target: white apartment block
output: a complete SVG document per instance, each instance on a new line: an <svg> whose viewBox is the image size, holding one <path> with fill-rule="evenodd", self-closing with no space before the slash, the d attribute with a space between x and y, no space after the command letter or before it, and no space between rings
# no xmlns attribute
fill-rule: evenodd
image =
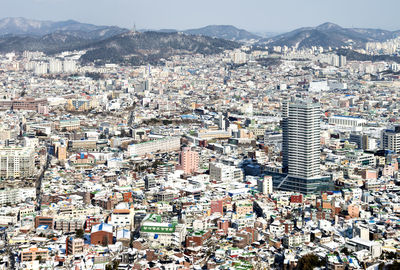
<svg viewBox="0 0 400 270"><path fill-rule="evenodd" d="M6 205L9 204L11 205L16 204L22 202L28 198L35 198L36 196L36 189L34 188L20 188L16 189L8 189L0 190L0 206Z"/></svg>
<svg viewBox="0 0 400 270"><path fill-rule="evenodd" d="M306 232L299 232L284 236L283 241L284 246L288 247L292 247L301 245L307 243L309 243L311 240L310 233Z"/></svg>
<svg viewBox="0 0 400 270"><path fill-rule="evenodd" d="M220 163L210 163L210 180L226 183L229 182L241 182L243 179L243 173L241 169L234 166L231 166Z"/></svg>
<svg viewBox="0 0 400 270"><path fill-rule="evenodd" d="M34 173L34 162L33 149L25 147L2 147L0 150L0 178L18 178L31 177Z"/></svg>
<svg viewBox="0 0 400 270"><path fill-rule="evenodd" d="M128 152L130 156L143 156L148 154L157 153L163 153L167 152L176 151L180 149L180 138L178 137L164 137L166 138L158 139L154 140L136 144L129 145L128 148Z"/></svg>

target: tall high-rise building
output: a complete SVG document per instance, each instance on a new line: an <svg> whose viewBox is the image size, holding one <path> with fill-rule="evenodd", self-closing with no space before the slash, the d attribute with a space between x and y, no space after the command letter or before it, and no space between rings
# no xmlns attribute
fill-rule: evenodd
<svg viewBox="0 0 400 270"><path fill-rule="evenodd" d="M49 62L49 71L51 74L55 74L60 73L63 71L63 65L62 61L61 61L57 59L52 58Z"/></svg>
<svg viewBox="0 0 400 270"><path fill-rule="evenodd" d="M320 172L320 107L319 103L315 103L310 100L298 100L294 101L284 101L282 105L282 120L281 124L283 133L282 138L282 159L283 171L288 175L278 184L278 188L286 190L297 191L308 193L316 191L319 187L317 186L328 179L321 178Z"/></svg>
<svg viewBox="0 0 400 270"><path fill-rule="evenodd" d="M289 176L304 178L320 177L320 105L317 103L312 103L308 101L298 101L287 104L287 114L288 118L287 125L287 150L288 172Z"/></svg>

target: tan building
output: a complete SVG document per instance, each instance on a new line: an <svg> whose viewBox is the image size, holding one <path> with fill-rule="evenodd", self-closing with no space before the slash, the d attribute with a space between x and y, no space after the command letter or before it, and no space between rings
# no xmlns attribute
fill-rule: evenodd
<svg viewBox="0 0 400 270"><path fill-rule="evenodd" d="M236 202L235 206L236 214L239 216L244 216L253 212L253 203L250 201L238 201L240 202Z"/></svg>
<svg viewBox="0 0 400 270"><path fill-rule="evenodd" d="M65 120L60 120L60 121L56 123L56 129L59 130L63 131L64 130L70 131L72 130L76 130L80 128L80 120L78 119L69 119Z"/></svg>
<svg viewBox="0 0 400 270"><path fill-rule="evenodd" d="M42 260L48 260L49 258L48 253L48 249L44 249L38 248L34 247L36 248L28 248L21 251L21 262L27 261Z"/></svg>
<svg viewBox="0 0 400 270"><path fill-rule="evenodd" d="M66 242L66 255L73 255L83 253L84 247L84 240L79 238L69 237L67 237Z"/></svg>

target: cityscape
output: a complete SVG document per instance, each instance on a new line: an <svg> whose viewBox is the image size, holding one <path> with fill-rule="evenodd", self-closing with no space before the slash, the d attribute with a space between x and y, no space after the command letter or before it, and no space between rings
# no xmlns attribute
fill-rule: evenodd
<svg viewBox="0 0 400 270"><path fill-rule="evenodd" d="M306 25L287 31L267 28L263 31L252 31L231 25L211 24L197 28L185 23L177 29L132 24L130 27L99 25L70 20L45 20L20 17L0 18L0 270L23 269L123 270L128 269L174 270L205 269L278 269L297 270L326 269L343 270L347 269L392 270L400 267L400 30L345 26L330 22Z"/></svg>

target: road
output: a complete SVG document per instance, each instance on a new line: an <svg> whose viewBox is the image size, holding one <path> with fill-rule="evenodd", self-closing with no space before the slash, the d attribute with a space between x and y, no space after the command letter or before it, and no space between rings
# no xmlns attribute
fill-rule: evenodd
<svg viewBox="0 0 400 270"><path fill-rule="evenodd" d="M36 203L37 201L36 211L40 211L41 209L42 194L41 192L42 182L44 175L48 168L50 164L51 160L51 155L48 153L47 152L46 163L42 169L42 170L39 176L36 181Z"/></svg>

